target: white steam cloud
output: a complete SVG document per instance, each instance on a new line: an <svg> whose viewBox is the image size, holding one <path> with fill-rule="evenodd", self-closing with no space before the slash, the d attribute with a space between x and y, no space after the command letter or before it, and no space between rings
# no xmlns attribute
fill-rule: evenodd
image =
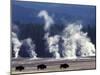
<svg viewBox="0 0 100 75"><path fill-rule="evenodd" d="M50 35L50 28L54 23L54 21L52 17L50 16L49 15L47 11L45 10L41 10L43 11L40 11L38 15L39 17L43 17L45 22L44 29L45 33L44 37L47 42L49 52L52 53L53 56L52 57L56 58L60 58L60 55L58 51L59 51L59 44L58 46L59 39L59 35L51 36Z"/></svg>
<svg viewBox="0 0 100 75"><path fill-rule="evenodd" d="M45 21L44 29L47 33L48 32L52 24L54 24L54 22L51 16L49 16L48 12L45 10L43 10L39 12L38 17L43 17Z"/></svg>
<svg viewBox="0 0 100 75"><path fill-rule="evenodd" d="M26 49L27 54L29 54L29 56L30 58L37 58L37 54L35 53L35 44L33 42L31 38L28 38L21 41L18 39L18 32L19 32L19 29L17 25L13 25L13 27L12 27L12 32L11 35L12 35L11 42L12 42L12 53L13 53L14 58L17 58L20 56L19 54L23 55L22 54L26 54L24 53ZM24 45L24 50L21 52L21 47ZM21 53L20 52L21 52ZM24 57L24 56L23 56Z"/></svg>
<svg viewBox="0 0 100 75"><path fill-rule="evenodd" d="M44 28L45 32L45 33L44 37L47 42L49 52L52 53L53 56L51 57L58 58L62 57L67 58L71 58L84 57L91 56L95 56L95 47L91 41L87 36L87 33L82 32L82 25L78 25L73 23L73 24L66 25L68 26L66 27L65 28L62 33L62 35L59 35L57 34L53 36L50 36L50 28L53 23L54 25L54 19L53 21L52 17L50 17L47 11L43 10L41 11L40 11L38 15L39 17L43 17L45 22ZM62 40L63 42L60 41Z"/></svg>
<svg viewBox="0 0 100 75"><path fill-rule="evenodd" d="M51 53L52 53L54 58L60 58L59 49L59 43L58 45L60 36L58 35L54 35L56 36L52 36L47 38L47 42L50 54Z"/></svg>
<svg viewBox="0 0 100 75"><path fill-rule="evenodd" d="M24 39L22 45L22 47L25 47L21 50L24 50L21 52L26 52L28 55L28 57L33 58L37 58L37 55L35 51L35 45L31 38L26 38L28 39Z"/></svg>
<svg viewBox="0 0 100 75"><path fill-rule="evenodd" d="M82 25L70 24L63 30L62 40L63 38L64 42L63 44L64 50L62 51L63 55L62 53L63 57L71 58L75 58L79 56L79 57L94 56L95 56L95 48L91 41L90 40L87 36L87 33L82 32L81 28L82 30Z"/></svg>
<svg viewBox="0 0 100 75"><path fill-rule="evenodd" d="M12 32L11 34L12 36L11 43L12 41L13 50L12 50L14 53L14 57L17 58L18 58L19 50L20 52L21 43L18 38L16 33Z"/></svg>

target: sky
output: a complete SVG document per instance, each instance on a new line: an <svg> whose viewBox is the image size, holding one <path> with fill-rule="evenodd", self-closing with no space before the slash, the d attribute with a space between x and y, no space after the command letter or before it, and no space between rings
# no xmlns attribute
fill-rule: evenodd
<svg viewBox="0 0 100 75"><path fill-rule="evenodd" d="M45 3L33 2L17 1L13 1L12 4L12 20L13 22L20 21L26 23L33 23L37 24L42 23L40 24L44 23L44 21L38 18L37 15L41 10L46 10L49 14L54 20L56 24L63 24L67 22L76 22L76 21L80 22L84 25L95 25L96 23L96 8L95 6L85 5L79 5L65 4L49 3Z"/></svg>

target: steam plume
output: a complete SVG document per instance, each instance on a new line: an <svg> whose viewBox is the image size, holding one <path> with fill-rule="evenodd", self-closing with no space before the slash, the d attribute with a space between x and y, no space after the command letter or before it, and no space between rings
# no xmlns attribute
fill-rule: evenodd
<svg viewBox="0 0 100 75"><path fill-rule="evenodd" d="M63 38L64 42L63 44L64 50L62 50L63 57L71 58L75 58L81 56L79 57L83 57L86 56L84 57L89 56L95 56L95 48L91 41L90 40L87 36L87 33L82 32L81 28L82 30L82 25L70 24L63 30L62 40Z"/></svg>
<svg viewBox="0 0 100 75"><path fill-rule="evenodd" d="M60 58L60 54L58 53L59 49L58 43L59 41L59 35L51 36L50 35L50 28L53 23L54 25L54 21L51 16L49 16L48 12L44 10L40 11L38 15L39 17L43 17L45 22L44 29L45 33L44 37L47 42L48 46L48 49L50 53L52 53L53 56L52 57L56 58Z"/></svg>
<svg viewBox="0 0 100 75"><path fill-rule="evenodd" d="M35 51L35 45L31 38L26 38L28 39L24 39L21 47L20 54L21 57L26 57L33 58L37 58L37 55Z"/></svg>
<svg viewBox="0 0 100 75"><path fill-rule="evenodd" d="M18 26L14 24L12 26L12 32L16 33L18 37L19 31L20 31Z"/></svg>
<svg viewBox="0 0 100 75"><path fill-rule="evenodd" d="M16 33L12 32L11 35L12 33L12 40L11 38L12 44L12 48L13 46L12 52L14 52L14 57L17 58L18 58L19 50L20 52L21 43L18 38Z"/></svg>
<svg viewBox="0 0 100 75"><path fill-rule="evenodd" d="M55 35L55 36L48 37L47 40L49 51L51 53L52 53L54 58L60 58L59 49L59 43L58 45L59 41L59 37L61 37L59 35Z"/></svg>
<svg viewBox="0 0 100 75"><path fill-rule="evenodd" d="M82 57L91 56L95 56L95 48L89 37L87 37L87 33L85 33L82 31L82 27L81 23L80 25L75 23L71 24L68 24L63 31L61 35L55 34L57 35L51 36L50 35L50 28L53 23L54 25L54 19L53 21L52 17L50 17L47 11L43 10L41 11L40 11L38 15L39 17L43 17L45 22L44 29L45 33L44 37L47 42L48 47L48 51L52 54L54 58L58 58L62 57L67 58L73 58Z"/></svg>
<svg viewBox="0 0 100 75"><path fill-rule="evenodd" d="M49 16L48 12L45 10L43 10L39 12L38 17L41 17L39 18L43 17L45 22L44 29L47 33L48 32L52 24L54 24L54 22L51 16Z"/></svg>
<svg viewBox="0 0 100 75"><path fill-rule="evenodd" d="M36 58L37 54L35 52L35 45L32 40L31 38L28 38L21 41L18 39L18 37L19 33L18 35L19 29L17 25L13 25L12 28L12 34L11 32L12 36L12 40L11 38L12 44L12 52L14 57L17 58L20 56L25 57L25 56L29 56L31 58Z"/></svg>

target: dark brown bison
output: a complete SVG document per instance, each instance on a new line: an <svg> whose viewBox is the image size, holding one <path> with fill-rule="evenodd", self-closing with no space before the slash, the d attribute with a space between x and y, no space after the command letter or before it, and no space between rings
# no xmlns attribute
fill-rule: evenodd
<svg viewBox="0 0 100 75"><path fill-rule="evenodd" d="M47 68L46 65L42 64L41 64L37 66L38 71L39 69L42 70L46 69Z"/></svg>
<svg viewBox="0 0 100 75"><path fill-rule="evenodd" d="M61 64L60 66L61 70L63 68L64 69L69 67L69 65L67 64Z"/></svg>
<svg viewBox="0 0 100 75"><path fill-rule="evenodd" d="M17 66L16 69L16 71L20 71L24 70L24 67L22 66Z"/></svg>

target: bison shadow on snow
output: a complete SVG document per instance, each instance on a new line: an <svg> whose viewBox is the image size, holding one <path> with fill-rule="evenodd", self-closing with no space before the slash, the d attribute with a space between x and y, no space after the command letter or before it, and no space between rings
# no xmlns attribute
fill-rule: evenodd
<svg viewBox="0 0 100 75"><path fill-rule="evenodd" d="M41 64L37 66L38 71L39 70L43 70L47 68L47 66L43 64Z"/></svg>
<svg viewBox="0 0 100 75"><path fill-rule="evenodd" d="M69 67L69 65L67 64L61 64L60 67L60 69L65 69Z"/></svg>
<svg viewBox="0 0 100 75"><path fill-rule="evenodd" d="M16 69L15 67L16 71L20 71L24 70L24 67L20 65L21 66L17 66Z"/></svg>

